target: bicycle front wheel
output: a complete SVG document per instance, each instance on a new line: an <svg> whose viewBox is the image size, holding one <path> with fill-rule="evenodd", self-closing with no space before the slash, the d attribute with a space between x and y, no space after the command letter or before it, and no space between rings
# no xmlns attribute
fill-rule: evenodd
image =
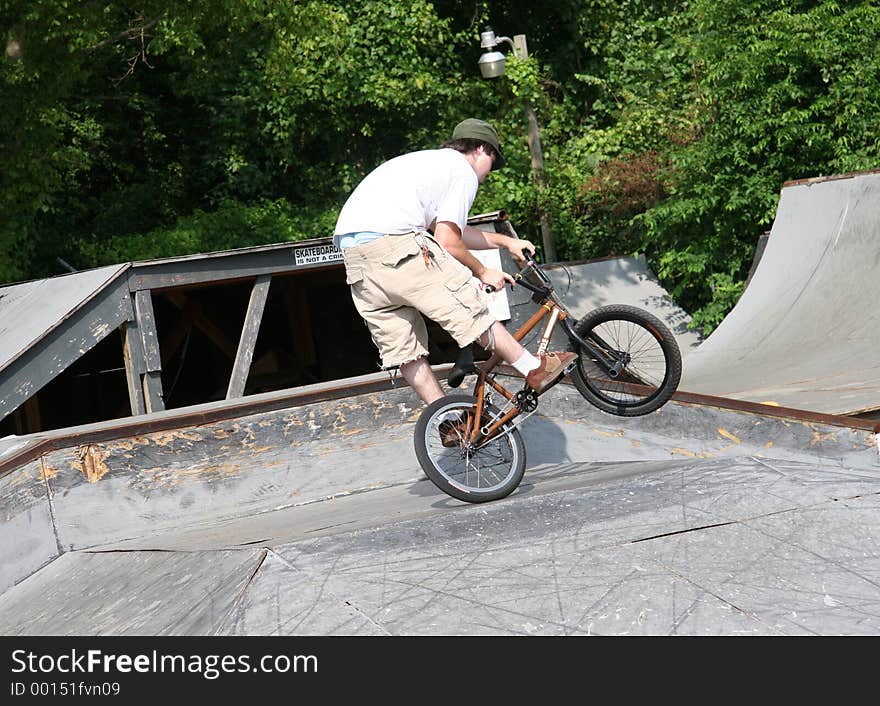
<svg viewBox="0 0 880 706"><path fill-rule="evenodd" d="M597 362L597 357L575 343L573 348L579 355L577 364L570 375L575 386L588 401L601 410L614 415L629 417L644 415L657 410L669 400L678 387L682 370L680 350L671 332L659 319L640 309L626 305L612 305L599 308L589 313L574 326L576 333L594 346L608 358L617 362L617 369L610 372Z"/></svg>
<svg viewBox="0 0 880 706"><path fill-rule="evenodd" d="M476 397L459 394L446 396L430 404L421 414L416 424L414 441L416 456L422 468L433 483L450 496L466 502L478 503L504 498L519 486L525 472L525 447L518 429L507 426L498 436L474 448L456 427L465 416L475 414ZM484 412L489 415L498 415L498 409L487 405ZM482 423L490 421L484 417Z"/></svg>

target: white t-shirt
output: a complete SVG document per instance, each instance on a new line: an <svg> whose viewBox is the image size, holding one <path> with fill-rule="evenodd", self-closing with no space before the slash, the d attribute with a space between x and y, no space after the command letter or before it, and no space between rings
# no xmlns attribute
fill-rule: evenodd
<svg viewBox="0 0 880 706"><path fill-rule="evenodd" d="M383 234L395 234L427 229L435 221L449 221L456 224L463 233L479 184L476 173L464 156L456 150L446 148L408 153L387 161L368 174L352 193L340 212L334 232L334 242L339 246L339 236L349 233L368 232Z"/></svg>

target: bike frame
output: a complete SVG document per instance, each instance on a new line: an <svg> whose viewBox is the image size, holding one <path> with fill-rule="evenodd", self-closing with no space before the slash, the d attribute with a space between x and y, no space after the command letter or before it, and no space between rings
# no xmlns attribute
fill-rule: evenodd
<svg viewBox="0 0 880 706"><path fill-rule="evenodd" d="M594 341L585 340L578 335L571 323L571 314L555 292L552 282L530 257L524 268L514 276L517 284L531 291L537 296L538 309L512 336L519 342L546 318L548 318L536 350L536 355L546 352L556 325L562 324L572 344L587 352L596 364L610 377L616 377L628 361L598 338ZM488 360L475 364L477 375L474 393L477 399L474 418L470 419L466 428L466 435L472 445L476 447L496 437L506 424L524 412L522 397L516 398L524 392L512 393L496 380L493 372L503 360L496 352ZM513 407L484 429L481 421L485 413L487 386L501 394ZM527 281L524 276L530 272L534 272L543 283L539 286ZM561 376L540 393L541 395L562 380ZM539 395L531 391L532 400L535 404Z"/></svg>

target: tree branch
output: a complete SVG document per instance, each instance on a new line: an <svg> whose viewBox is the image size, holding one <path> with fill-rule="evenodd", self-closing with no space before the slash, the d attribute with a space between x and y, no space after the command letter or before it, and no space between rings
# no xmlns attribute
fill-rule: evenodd
<svg viewBox="0 0 880 706"><path fill-rule="evenodd" d="M132 39L143 35L143 33L152 28L164 17L165 13L163 13L153 19L147 21L143 24L139 26L130 28L105 39L89 47L84 51L92 52L125 39Z"/></svg>

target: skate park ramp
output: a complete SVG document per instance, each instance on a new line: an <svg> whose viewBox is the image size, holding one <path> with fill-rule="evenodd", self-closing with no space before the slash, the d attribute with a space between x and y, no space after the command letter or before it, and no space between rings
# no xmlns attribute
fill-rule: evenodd
<svg viewBox="0 0 880 706"><path fill-rule="evenodd" d="M378 376L363 376L363 388L287 401L277 410L278 392L251 397L247 411L240 401L217 402L185 417L186 411L162 411L123 423L91 425L29 438L0 456L0 634L9 635L475 635L706 634L735 635L876 634L880 626L880 592L876 578L880 532L880 467L875 428L864 421L805 415L797 420L770 409L766 415L674 401L650 416L628 419L599 413L566 381L546 393L540 410L523 427L528 459L525 481L509 498L472 506L447 497L425 479L415 460L411 434L422 405L407 386L376 388Z"/></svg>
<svg viewBox="0 0 880 706"><path fill-rule="evenodd" d="M737 304L711 335L685 357L680 390L837 415L855 415L880 409L880 281L880 210L880 175L877 171L785 183L782 188L776 216L767 244L751 280Z"/></svg>
<svg viewBox="0 0 880 706"><path fill-rule="evenodd" d="M6 368L27 348L49 334L56 327L68 319L91 298L114 281L129 266L125 265L115 265L82 272L63 275L48 279L36 280L5 286L0 293L0 369Z"/></svg>
<svg viewBox="0 0 880 706"><path fill-rule="evenodd" d="M124 275L129 267L128 263L0 287L0 420L103 339L115 332L118 325L131 315L131 303Z"/></svg>

